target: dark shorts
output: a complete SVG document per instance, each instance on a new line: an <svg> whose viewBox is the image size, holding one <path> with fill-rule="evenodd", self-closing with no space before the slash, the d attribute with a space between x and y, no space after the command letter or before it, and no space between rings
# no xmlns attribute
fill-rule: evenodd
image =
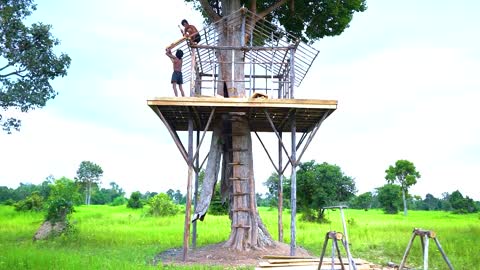
<svg viewBox="0 0 480 270"><path fill-rule="evenodd" d="M172 75L171 82L172 83L183 84L183 77L182 72L178 71L174 71Z"/></svg>
<svg viewBox="0 0 480 270"><path fill-rule="evenodd" d="M201 40L201 38L199 34L197 34L193 37L193 41L196 43L199 43Z"/></svg>

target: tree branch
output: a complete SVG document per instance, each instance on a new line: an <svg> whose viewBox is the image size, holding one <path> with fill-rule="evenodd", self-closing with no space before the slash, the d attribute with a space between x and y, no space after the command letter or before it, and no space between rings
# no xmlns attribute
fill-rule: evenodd
<svg viewBox="0 0 480 270"><path fill-rule="evenodd" d="M217 14L209 3L208 0L199 0L200 3L202 7L211 21L214 22L215 22L221 19L220 15Z"/></svg>
<svg viewBox="0 0 480 270"><path fill-rule="evenodd" d="M16 75L22 78L24 78L28 75L24 74L26 75L21 74L21 73L26 71L26 67L25 69L17 71L14 71L10 73L4 75L0 74L0 78L5 78L12 75Z"/></svg>
<svg viewBox="0 0 480 270"><path fill-rule="evenodd" d="M5 66L1 68L0 67L0 71L2 71L7 68L11 66L13 66L13 65L9 63L10 64L8 64Z"/></svg>
<svg viewBox="0 0 480 270"><path fill-rule="evenodd" d="M258 14L257 15L261 18L263 18L276 9L287 3L288 0L279 0L271 6L266 9Z"/></svg>

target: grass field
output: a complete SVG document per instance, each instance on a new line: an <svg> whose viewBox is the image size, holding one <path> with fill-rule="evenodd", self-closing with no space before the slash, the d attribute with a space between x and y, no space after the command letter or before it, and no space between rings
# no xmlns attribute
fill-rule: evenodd
<svg viewBox="0 0 480 270"><path fill-rule="evenodd" d="M0 206L0 269L139 269L152 268L151 263L154 256L164 250L181 246L183 231L183 214L168 218L157 218L145 216L145 211L128 209L124 206L78 206L71 219L75 223L76 230L73 234L46 241L32 242L32 236L43 220L43 214L17 212L8 206ZM408 218L401 215L385 215L379 210L362 211L349 209L344 213L349 221L348 230L353 255L380 264L392 261L399 264L414 227L434 230L455 269L480 269L480 214L456 215L444 212L410 211ZM326 215L332 222L328 224L297 222L297 244L307 249L315 255L319 255L325 234L329 230L342 231L339 211L331 211ZM207 216L204 222L198 224L198 246L225 241L229 234L229 221L227 217ZM272 236L277 237L277 211L261 208L260 213ZM432 240L430 246L430 269L447 269ZM423 265L419 241L417 238L410 254L408 262L417 266ZM289 242L290 213L284 212L284 227L285 241ZM167 269L183 269L168 265ZM201 269L207 268L200 265L194 268Z"/></svg>

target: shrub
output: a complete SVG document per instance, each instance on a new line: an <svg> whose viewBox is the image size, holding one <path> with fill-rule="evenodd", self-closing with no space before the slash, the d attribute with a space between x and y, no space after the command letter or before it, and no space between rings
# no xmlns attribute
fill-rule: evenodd
<svg viewBox="0 0 480 270"><path fill-rule="evenodd" d="M43 199L40 195L38 191L35 191L29 196L24 199L14 204L15 210L18 211L41 211L43 208Z"/></svg>
<svg viewBox="0 0 480 270"><path fill-rule="evenodd" d="M3 202L3 204L8 206L12 206L16 203L15 202L14 200L10 198L11 199L7 199L7 200Z"/></svg>
<svg viewBox="0 0 480 270"><path fill-rule="evenodd" d="M67 217L70 213L74 212L74 209L73 202L65 199L57 197L58 198L53 198L48 202L48 206L47 211L46 220L53 222L51 223L60 222L68 222Z"/></svg>
<svg viewBox="0 0 480 270"><path fill-rule="evenodd" d="M148 203L150 207L149 212L150 215L157 216L172 216L178 213L179 211L178 207L174 204L168 195L163 193L160 193L149 199Z"/></svg>
<svg viewBox="0 0 480 270"><path fill-rule="evenodd" d="M138 191L134 192L133 192L130 197L127 204L127 207L130 208L134 209L143 208L143 203L141 200L141 193Z"/></svg>
<svg viewBox="0 0 480 270"><path fill-rule="evenodd" d="M127 201L127 199L122 196L119 196L114 199L110 205L113 206L117 206L124 205Z"/></svg>

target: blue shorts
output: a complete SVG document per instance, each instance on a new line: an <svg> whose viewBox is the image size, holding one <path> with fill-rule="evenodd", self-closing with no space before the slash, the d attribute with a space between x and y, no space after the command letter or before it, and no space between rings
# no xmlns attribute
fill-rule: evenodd
<svg viewBox="0 0 480 270"><path fill-rule="evenodd" d="M172 75L171 82L172 83L183 84L183 76L181 71L174 71Z"/></svg>

